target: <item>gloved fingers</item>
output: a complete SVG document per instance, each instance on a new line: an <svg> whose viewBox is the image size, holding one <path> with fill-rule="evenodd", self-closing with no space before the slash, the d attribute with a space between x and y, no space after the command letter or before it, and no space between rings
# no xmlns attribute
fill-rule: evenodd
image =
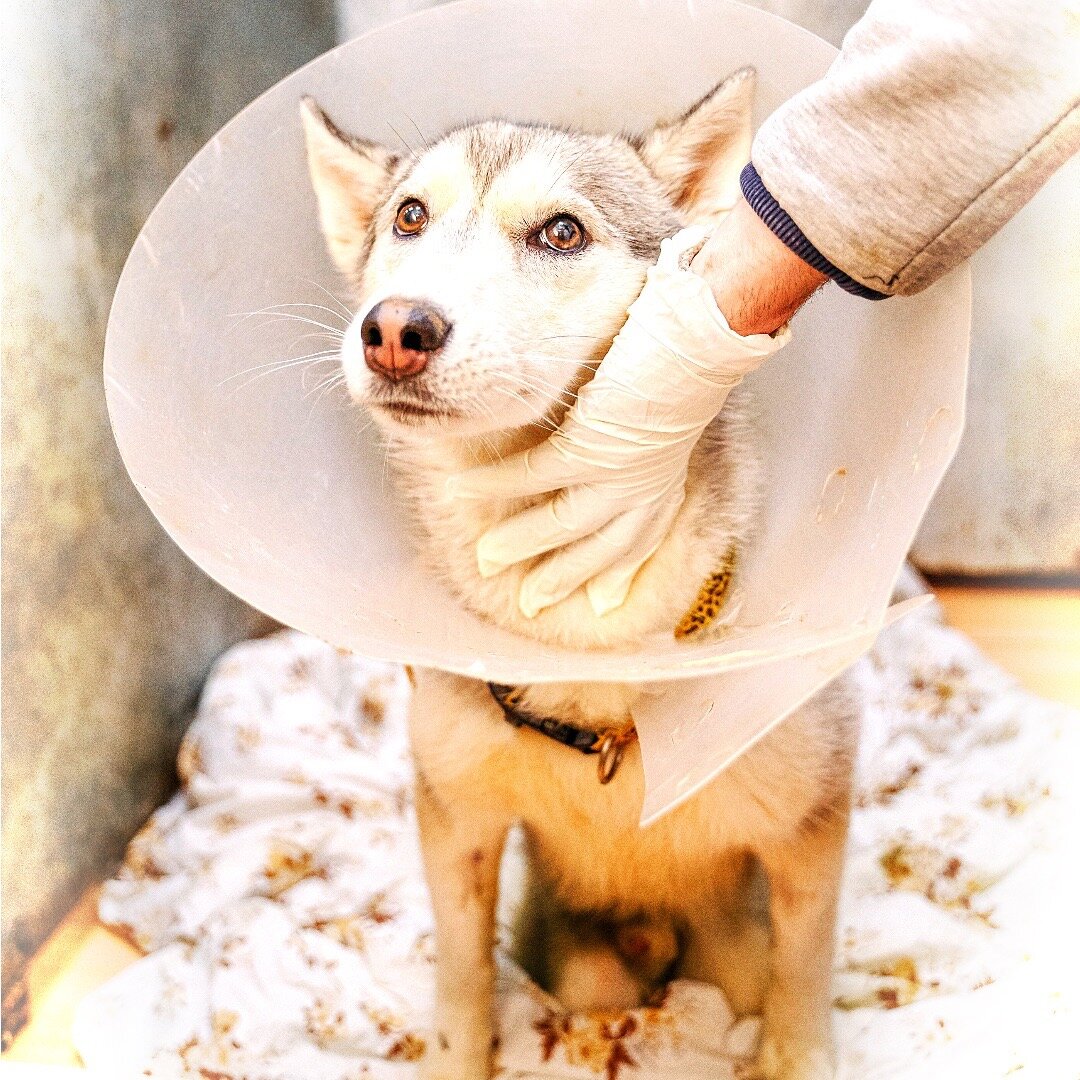
<svg viewBox="0 0 1080 1080"><path fill-rule="evenodd" d="M493 464L475 467L449 477L446 482L447 495L469 499L492 497L514 498L554 492L581 482L588 470L586 463L574 459L561 451L558 432L542 444Z"/></svg>
<svg viewBox="0 0 1080 1080"><path fill-rule="evenodd" d="M542 561L524 577L519 592L519 606L525 616L531 618L542 610L556 604L621 557L626 550L649 524L655 512L655 504L650 503L618 515L602 527L574 543L568 545Z"/></svg>
<svg viewBox="0 0 1080 1080"><path fill-rule="evenodd" d="M656 508L656 512L648 522L633 543L622 556L586 583L586 591L593 610L597 616L602 616L622 605L640 568L655 552L667 535L684 499L684 491L680 489L677 496L673 496L661 507Z"/></svg>
<svg viewBox="0 0 1080 1080"><path fill-rule="evenodd" d="M596 531L617 513L617 506L599 496L590 488L579 486L560 490L554 497L501 522L484 533L477 542L477 561L481 576L490 577L513 564L565 545Z"/></svg>

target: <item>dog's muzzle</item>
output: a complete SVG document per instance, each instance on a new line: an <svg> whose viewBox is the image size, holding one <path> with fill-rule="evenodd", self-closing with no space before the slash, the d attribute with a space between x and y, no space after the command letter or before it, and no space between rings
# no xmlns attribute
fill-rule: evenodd
<svg viewBox="0 0 1080 1080"><path fill-rule="evenodd" d="M453 325L436 306L427 302L389 296L375 305L362 320L361 331L365 362L371 371L395 382L418 375L426 368L431 356L444 346Z"/></svg>

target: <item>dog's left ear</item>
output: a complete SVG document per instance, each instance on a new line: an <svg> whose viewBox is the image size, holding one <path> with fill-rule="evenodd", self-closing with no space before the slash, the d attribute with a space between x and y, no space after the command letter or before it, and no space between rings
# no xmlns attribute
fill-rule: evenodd
<svg viewBox="0 0 1080 1080"><path fill-rule="evenodd" d="M368 233L373 213L386 191L398 158L380 144L348 136L338 129L311 97L302 100L301 112L305 134L309 171L318 202L321 225L329 252L339 269L349 277L355 277L360 269L359 263L368 246Z"/></svg>
<svg viewBox="0 0 1080 1080"><path fill-rule="evenodd" d="M739 173L749 159L752 133L751 124L756 72L747 66L735 72L707 94L676 121L658 127L643 139L639 149L642 158L664 187L667 194L690 222L710 223L715 221L733 207L739 195Z"/></svg>

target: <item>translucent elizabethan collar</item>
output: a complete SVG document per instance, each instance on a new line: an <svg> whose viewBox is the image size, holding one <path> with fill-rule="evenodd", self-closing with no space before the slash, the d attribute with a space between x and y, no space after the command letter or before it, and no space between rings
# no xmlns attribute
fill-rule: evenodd
<svg viewBox="0 0 1080 1080"><path fill-rule="evenodd" d="M678 114L731 71L750 63L758 72L756 123L827 69L836 51L814 36L772 15L722 0L703 5L676 0L627 4L622 0L463 0L384 27L331 51L274 87L234 119L190 163L152 214L130 255L117 291L106 336L105 375L110 416L125 463L150 508L185 552L224 586L281 621L353 651L507 683L561 680L692 680L651 692L638 720L647 780L646 818L679 800L868 647L884 621L893 581L961 433L969 322L969 274L955 273L918 297L869 304L828 287L797 319L792 343L749 379L761 414L768 478L764 530L740 568L736 615L721 639L692 645L662 633L633 650L584 654L543 645L482 622L422 570L410 543L412 526L395 493L376 433L340 388L321 383L336 367L283 363L321 348L305 319L334 324L333 314L300 305L336 306L324 290L339 288L318 229L315 199L307 175L299 102L312 95L344 130L395 146L427 140L462 122L492 116L604 130L642 130Z"/></svg>

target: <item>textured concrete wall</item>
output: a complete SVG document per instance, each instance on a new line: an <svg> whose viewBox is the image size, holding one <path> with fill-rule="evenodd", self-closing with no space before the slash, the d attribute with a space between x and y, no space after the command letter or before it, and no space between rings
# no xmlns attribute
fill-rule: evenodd
<svg viewBox="0 0 1080 1080"><path fill-rule="evenodd" d="M869 0L743 0L753 6L780 16L805 27L838 47L843 36L866 9ZM437 6L447 0L336 0L339 41L345 41L384 23L424 9Z"/></svg>
<svg viewBox="0 0 1080 1080"><path fill-rule="evenodd" d="M973 323L967 430L955 460L932 504L911 555L925 571L954 574L1052 574L1080 579L1080 199L1080 159L1074 157L973 259Z"/></svg>
<svg viewBox="0 0 1080 1080"><path fill-rule="evenodd" d="M424 9L437 6L447 0L335 0L338 40L344 42L378 26Z"/></svg>
<svg viewBox="0 0 1080 1080"><path fill-rule="evenodd" d="M101 382L102 339L111 295L124 259L147 213L188 158L237 110L285 74L333 44L332 0L183 2L176 0L9 0L4 12L4 109L3 598L3 962L6 1004L24 961L80 892L120 854L125 842L173 784L173 759L189 708L210 662L226 645L258 629L261 618L205 579L164 536L129 483L109 433Z"/></svg>

